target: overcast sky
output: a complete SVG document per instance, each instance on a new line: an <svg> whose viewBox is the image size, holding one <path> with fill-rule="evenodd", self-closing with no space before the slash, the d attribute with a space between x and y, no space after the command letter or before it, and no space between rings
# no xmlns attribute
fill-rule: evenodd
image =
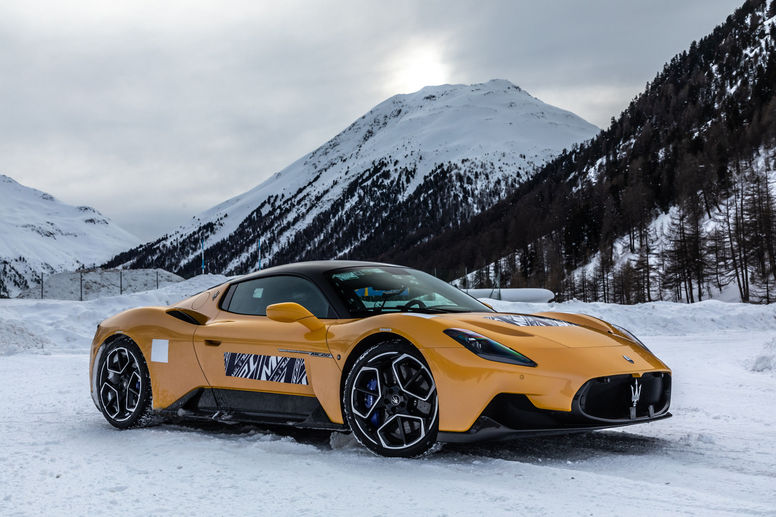
<svg viewBox="0 0 776 517"><path fill-rule="evenodd" d="M206 2L184 1L4 1L0 5L0 171L20 182L45 191L70 204L91 205L144 240L159 235L213 205L249 189L338 133L377 103L394 94L411 92L429 84L483 82L493 78L506 78L546 102L568 109L601 127L618 114L671 57L724 21L743 0L677 0L435 1L271 2L258 0Z"/></svg>

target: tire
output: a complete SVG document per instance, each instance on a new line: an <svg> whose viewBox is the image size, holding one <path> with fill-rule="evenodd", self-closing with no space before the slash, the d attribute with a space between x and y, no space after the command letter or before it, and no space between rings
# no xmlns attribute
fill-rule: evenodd
<svg viewBox="0 0 776 517"><path fill-rule="evenodd" d="M129 338L123 337L103 346L97 367L95 387L100 410L108 422L116 428L123 429L146 426L156 421L152 406L152 398L150 376L142 353L136 344Z"/></svg>
<svg viewBox="0 0 776 517"><path fill-rule="evenodd" d="M365 447L378 455L392 457L417 457L427 452L434 446L438 433L438 397L432 373L421 354L412 346L403 341L397 340L383 342L368 349L358 357L347 376L343 393L343 405L345 419L357 440Z"/></svg>

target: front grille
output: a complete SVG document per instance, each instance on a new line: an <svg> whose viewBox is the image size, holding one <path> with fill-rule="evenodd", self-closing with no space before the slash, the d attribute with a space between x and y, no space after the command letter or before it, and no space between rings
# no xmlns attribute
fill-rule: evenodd
<svg viewBox="0 0 776 517"><path fill-rule="evenodd" d="M596 378L591 380L584 384L575 397L575 403L583 415L596 419L607 421L614 421L631 420L659 416L667 411L670 403L671 375L667 373L662 372L646 373L638 378L631 375L620 375Z"/></svg>
<svg viewBox="0 0 776 517"><path fill-rule="evenodd" d="M665 371L645 374L637 378L629 374L595 378L588 381L579 389L572 402L572 411L562 411L538 409L525 394L502 393L495 396L482 413L472 429L484 426L491 427L495 424L504 428L523 433L530 432L548 432L580 430L632 424L668 416L671 391L671 375ZM639 391L639 396L634 408L633 402L635 389ZM640 388L636 388L636 379Z"/></svg>

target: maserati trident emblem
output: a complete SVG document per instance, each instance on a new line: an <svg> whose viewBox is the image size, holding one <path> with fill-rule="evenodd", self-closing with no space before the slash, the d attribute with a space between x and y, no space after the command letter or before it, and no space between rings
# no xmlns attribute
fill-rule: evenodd
<svg viewBox="0 0 776 517"><path fill-rule="evenodd" d="M629 357L630 356L624 355L623 354L623 358L627 361L632 364L634 364L634 360Z"/></svg>
<svg viewBox="0 0 776 517"><path fill-rule="evenodd" d="M631 396L632 406L635 408L640 398L641 393L642 385L640 384L638 379L634 379L634 384L630 387L631 391Z"/></svg>

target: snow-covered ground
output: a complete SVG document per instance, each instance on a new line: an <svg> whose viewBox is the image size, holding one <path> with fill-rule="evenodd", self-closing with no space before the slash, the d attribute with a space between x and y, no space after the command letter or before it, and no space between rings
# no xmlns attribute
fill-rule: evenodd
<svg viewBox="0 0 776 517"><path fill-rule="evenodd" d="M206 428L168 425L122 432L111 428L91 403L88 390L88 348L94 326L101 318L129 306L168 303L221 281L222 276L192 279L157 291L84 302L0 299L0 515L129 514L174 515L192 514L347 515L545 515L776 515L776 374L776 307L707 302L691 305L660 303L626 307L601 304L525 304L491 301L498 309L514 311L559 310L595 314L630 328L673 368L674 376L672 418L650 424L580 435L525 439L514 442L448 446L422 460L379 459L358 446L349 436L283 432L248 426Z"/></svg>

